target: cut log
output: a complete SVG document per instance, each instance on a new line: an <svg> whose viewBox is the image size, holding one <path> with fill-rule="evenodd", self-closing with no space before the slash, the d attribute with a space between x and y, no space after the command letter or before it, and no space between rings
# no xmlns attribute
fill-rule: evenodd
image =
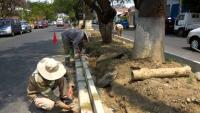
<svg viewBox="0 0 200 113"><path fill-rule="evenodd" d="M139 70L133 70L132 73L132 80L142 80L150 78L165 78L170 77L168 78L179 77L186 77L190 75L192 73L191 70L190 66L183 66L185 67L169 68L165 68L153 69L143 68Z"/></svg>
<svg viewBox="0 0 200 113"><path fill-rule="evenodd" d="M197 80L200 81L200 72L196 72L195 75Z"/></svg>

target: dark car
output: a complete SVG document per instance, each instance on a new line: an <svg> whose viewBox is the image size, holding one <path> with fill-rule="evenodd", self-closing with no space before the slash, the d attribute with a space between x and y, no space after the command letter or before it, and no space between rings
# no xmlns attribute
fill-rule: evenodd
<svg viewBox="0 0 200 113"><path fill-rule="evenodd" d="M165 32L166 34L173 33L174 33L174 27L175 19L174 19L170 17L169 17L165 19Z"/></svg>
<svg viewBox="0 0 200 113"><path fill-rule="evenodd" d="M44 28L45 27L43 23L43 21L38 21L38 28Z"/></svg>
<svg viewBox="0 0 200 113"><path fill-rule="evenodd" d="M29 25L27 21L21 21L21 25L23 33L31 32L32 30L31 25Z"/></svg>
<svg viewBox="0 0 200 113"><path fill-rule="evenodd" d="M40 28L44 28L48 27L48 21L44 20L42 20L34 22L34 28L36 29Z"/></svg>
<svg viewBox="0 0 200 113"><path fill-rule="evenodd" d="M45 28L49 27L48 26L48 21L47 20L43 20L42 23Z"/></svg>
<svg viewBox="0 0 200 113"><path fill-rule="evenodd" d="M13 36L18 33L18 34L22 34L22 30L20 21L17 19L0 19L0 35L12 35Z"/></svg>

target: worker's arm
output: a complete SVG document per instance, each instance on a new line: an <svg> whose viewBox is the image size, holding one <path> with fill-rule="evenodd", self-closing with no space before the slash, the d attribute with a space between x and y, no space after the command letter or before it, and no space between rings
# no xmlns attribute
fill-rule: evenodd
<svg viewBox="0 0 200 113"><path fill-rule="evenodd" d="M84 32L80 31L82 32L79 32L75 35L77 36L73 38L75 38L73 42L73 46L75 50L76 48L76 51L80 53L81 51L81 47L80 49L79 45L81 42L82 40L83 42Z"/></svg>
<svg viewBox="0 0 200 113"><path fill-rule="evenodd" d="M27 90L27 96L31 102L34 101L34 100L37 96L38 93L34 80L33 81L34 77L32 75L29 79Z"/></svg>
<svg viewBox="0 0 200 113"><path fill-rule="evenodd" d="M73 74L72 70L66 67L67 69L65 70L67 70L66 74L67 80L68 86L67 84L68 87L68 88L63 86L67 85L65 84L67 83L63 83L65 82L64 78L65 79L63 76L62 78L58 80L59 86L60 98L64 100L66 97L71 98L73 97L73 94L74 82L73 83L74 80L72 76L73 76ZM67 90L67 92L63 92L64 90L64 88L68 89Z"/></svg>

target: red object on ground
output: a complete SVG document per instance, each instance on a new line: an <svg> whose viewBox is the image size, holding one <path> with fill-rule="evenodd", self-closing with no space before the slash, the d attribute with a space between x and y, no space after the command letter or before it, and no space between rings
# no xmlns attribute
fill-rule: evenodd
<svg viewBox="0 0 200 113"><path fill-rule="evenodd" d="M53 40L53 44L56 45L58 40L57 39L56 33L54 31L52 42Z"/></svg>

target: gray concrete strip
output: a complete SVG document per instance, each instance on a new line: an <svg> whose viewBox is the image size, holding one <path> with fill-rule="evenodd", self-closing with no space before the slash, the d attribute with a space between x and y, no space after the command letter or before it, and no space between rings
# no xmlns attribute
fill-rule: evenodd
<svg viewBox="0 0 200 113"><path fill-rule="evenodd" d="M180 56L177 55L173 53L167 52L165 50L165 57L168 59L173 59L173 60L183 64L185 64L189 65L192 69L193 72L199 72L200 70L200 62L196 61L193 61L187 58Z"/></svg>
<svg viewBox="0 0 200 113"><path fill-rule="evenodd" d="M93 108L95 113L105 113L102 102L96 88L90 72L88 67L86 63L86 61L83 55L81 59L82 59L83 67L83 69L85 73L86 80L88 87L90 97L92 102Z"/></svg>
<svg viewBox="0 0 200 113"><path fill-rule="evenodd" d="M87 85L85 80L84 73L82 68L82 64L80 59L76 59L75 62L76 68L77 66L76 71L76 75L78 91L79 105L80 109L80 113L93 113L92 105L90 101L90 97L88 92Z"/></svg>
<svg viewBox="0 0 200 113"><path fill-rule="evenodd" d="M90 99L87 88L86 89L87 86L85 82L86 81L79 81L78 84L78 91L79 91L78 95L79 99L80 113L93 113L92 104L91 106Z"/></svg>

